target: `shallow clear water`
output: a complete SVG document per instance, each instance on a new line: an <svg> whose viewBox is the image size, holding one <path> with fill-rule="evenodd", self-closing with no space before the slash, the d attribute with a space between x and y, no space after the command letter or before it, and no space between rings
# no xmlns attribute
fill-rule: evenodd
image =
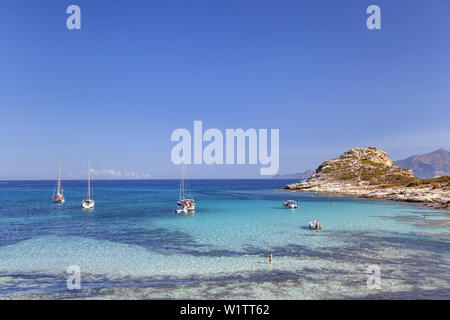
<svg viewBox="0 0 450 320"><path fill-rule="evenodd" d="M161 298L311 299L326 298L450 298L450 263L449 212L427 209L411 204L387 201L379 201L283 191L279 189L293 181L277 180L191 180L192 193L197 202L197 212L189 217L173 214L178 196L178 180L155 181L94 181L96 206L94 210L81 210L81 201L86 191L85 181L64 181L66 202L63 206L50 202L55 183L51 181L0 182L0 298L122 298L126 299ZM66 286L66 268L77 264L81 270L81 290L68 290ZM368 265L378 265L381 270L381 290L367 289ZM302 207L298 210L282 208L281 200L296 199ZM316 217L323 223L324 229L318 232L307 229L308 222ZM268 253L274 252L274 263L268 264Z"/></svg>

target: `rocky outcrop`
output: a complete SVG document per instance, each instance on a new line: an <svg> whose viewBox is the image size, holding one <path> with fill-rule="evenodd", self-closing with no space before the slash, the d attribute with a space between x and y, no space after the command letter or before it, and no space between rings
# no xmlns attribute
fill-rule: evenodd
<svg viewBox="0 0 450 320"><path fill-rule="evenodd" d="M437 179L421 180L413 176L413 170L398 168L390 159L386 152L374 147L350 149L338 158L326 161L317 168L316 173L306 180L286 186L286 189L298 191L330 193L334 193L368 198L433 203L435 207L448 207L450 203L450 178L446 177Z"/></svg>

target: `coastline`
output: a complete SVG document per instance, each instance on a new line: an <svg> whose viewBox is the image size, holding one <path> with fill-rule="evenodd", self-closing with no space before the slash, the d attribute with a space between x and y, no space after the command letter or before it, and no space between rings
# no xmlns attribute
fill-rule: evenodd
<svg viewBox="0 0 450 320"><path fill-rule="evenodd" d="M420 204L432 209L446 210L450 210L450 197L449 192L442 189L432 190L432 187L402 187L380 188L365 186L344 185L337 183L333 183L311 186L304 182L299 182L301 183L289 184L283 189L298 192L308 192L324 194L349 196L361 198L380 200L388 200L406 202L412 202Z"/></svg>
<svg viewBox="0 0 450 320"><path fill-rule="evenodd" d="M430 208L450 210L450 177L445 176L428 179L420 179L414 176L412 170L400 168L393 163L387 153L375 147L352 148L344 153L340 157L323 162L312 176L305 180L297 183L285 185L288 190L335 194L379 200L388 200L420 203Z"/></svg>

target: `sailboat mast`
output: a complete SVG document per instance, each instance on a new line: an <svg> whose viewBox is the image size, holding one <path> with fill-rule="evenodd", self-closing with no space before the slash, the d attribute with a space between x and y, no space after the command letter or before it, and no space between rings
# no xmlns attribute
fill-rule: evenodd
<svg viewBox="0 0 450 320"><path fill-rule="evenodd" d="M185 196L184 197L185 187L185 155L186 153L184 143L183 141L183 152L182 169L182 183L181 181L182 189L181 200L184 200Z"/></svg>
<svg viewBox="0 0 450 320"><path fill-rule="evenodd" d="M179 199L181 202L181 182L180 180L179 189Z"/></svg>
<svg viewBox="0 0 450 320"><path fill-rule="evenodd" d="M57 188L57 192L58 196L60 194L61 184L61 162L59 162L58 177Z"/></svg>
<svg viewBox="0 0 450 320"><path fill-rule="evenodd" d="M88 160L88 201L90 198L90 177L91 173L90 166L90 157Z"/></svg>
<svg viewBox="0 0 450 320"><path fill-rule="evenodd" d="M183 149L182 168L181 173L180 190L179 199L180 201L184 200L184 171L185 155L184 142L183 145Z"/></svg>
<svg viewBox="0 0 450 320"><path fill-rule="evenodd" d="M181 177L179 187L179 199L181 202L182 198L182 178L183 174L181 174Z"/></svg>
<svg viewBox="0 0 450 320"><path fill-rule="evenodd" d="M182 171L182 200L184 200L184 193L185 183L184 178L185 180L184 175L184 154L183 156Z"/></svg>

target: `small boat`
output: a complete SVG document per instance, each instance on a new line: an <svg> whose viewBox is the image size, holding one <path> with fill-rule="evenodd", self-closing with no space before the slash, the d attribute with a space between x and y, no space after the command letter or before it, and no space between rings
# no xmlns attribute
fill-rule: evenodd
<svg viewBox="0 0 450 320"><path fill-rule="evenodd" d="M61 161L59 164L58 175L58 179L57 184L56 193L53 194L52 200L54 203L58 203L63 204L65 201L65 199L63 195L63 191L61 188Z"/></svg>
<svg viewBox="0 0 450 320"><path fill-rule="evenodd" d="M186 208L183 207L175 210L175 213L180 214L187 214L188 212Z"/></svg>
<svg viewBox="0 0 450 320"><path fill-rule="evenodd" d="M319 230L317 229L322 229L322 223L316 219L314 220L309 222L309 227L310 229L314 229Z"/></svg>
<svg viewBox="0 0 450 320"><path fill-rule="evenodd" d="M285 207L293 209L298 209L299 207L299 206L295 200L286 200L288 201L283 201L282 205Z"/></svg>
<svg viewBox="0 0 450 320"><path fill-rule="evenodd" d="M186 189L188 189L188 183L185 178L185 176L184 161L183 160L182 167L182 172L180 184L179 195L179 201L178 199L177 204L178 208L175 211L175 213L180 214L185 214L192 213L195 211L196 205L195 200L191 198L185 198Z"/></svg>
<svg viewBox="0 0 450 320"><path fill-rule="evenodd" d="M82 201L82 207L85 209L90 209L94 208L95 204L95 202L90 196L91 192L90 185L90 177L91 173L90 164L90 159L88 159L88 194L87 198Z"/></svg>

